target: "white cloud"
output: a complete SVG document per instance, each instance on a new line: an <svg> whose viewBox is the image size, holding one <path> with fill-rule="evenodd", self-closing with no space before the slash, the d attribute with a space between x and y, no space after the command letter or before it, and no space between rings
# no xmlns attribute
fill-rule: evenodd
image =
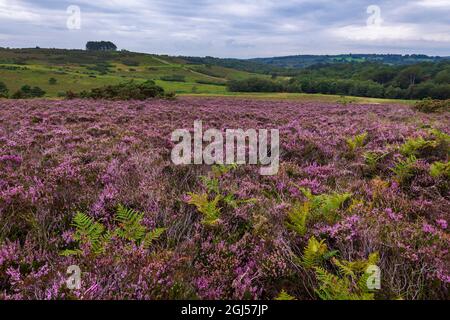
<svg viewBox="0 0 450 320"><path fill-rule="evenodd" d="M438 8L442 8L442 7L446 8L450 8L450 0L421 0L416 2L417 5L425 7Z"/></svg>
<svg viewBox="0 0 450 320"><path fill-rule="evenodd" d="M18 1L10 0L0 0L0 19L5 20L12 20L26 22L33 22L35 23L40 21L44 18L40 14L32 11L27 7L22 4Z"/></svg>
<svg viewBox="0 0 450 320"><path fill-rule="evenodd" d="M351 25L335 29L331 33L338 37L355 41L427 41L446 42L450 42L450 34L446 33L425 33L415 25L411 24L399 24L397 25L364 26Z"/></svg>

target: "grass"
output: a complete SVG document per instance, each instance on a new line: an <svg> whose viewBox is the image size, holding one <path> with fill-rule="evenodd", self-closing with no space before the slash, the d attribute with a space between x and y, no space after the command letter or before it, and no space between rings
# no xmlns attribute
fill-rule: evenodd
<svg viewBox="0 0 450 320"><path fill-rule="evenodd" d="M343 97L338 95L313 94L301 93L243 93L225 92L223 93L207 93L191 94L189 93L181 95L185 96L218 97L238 98L270 100L284 100L307 101L327 102L334 103L339 103ZM412 105L417 101L413 100L388 99L361 97L345 96L345 99L352 103L369 104L403 104Z"/></svg>

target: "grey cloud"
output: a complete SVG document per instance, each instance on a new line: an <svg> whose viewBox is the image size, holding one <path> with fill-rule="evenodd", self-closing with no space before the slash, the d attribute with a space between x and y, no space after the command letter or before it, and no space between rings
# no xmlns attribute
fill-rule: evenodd
<svg viewBox="0 0 450 320"><path fill-rule="evenodd" d="M450 1L440 0L387 1L355 0L328 1L320 0L222 0L218 1L206 0L127 0L86 0L60 1L42 0L36 1L0 0L0 46L25 47L32 46L82 48L86 41L101 39L114 41L121 48L143 52L191 55L209 55L225 57L247 57L298 54L328 54L354 52L399 53L422 53L440 55L450 55L450 44L446 36L450 29ZM365 9L372 4L379 5L384 22L382 31L390 36L364 37L365 26L368 15ZM66 25L68 5L79 5L82 12L82 30L67 30ZM402 30L407 30L407 35L401 35Z"/></svg>

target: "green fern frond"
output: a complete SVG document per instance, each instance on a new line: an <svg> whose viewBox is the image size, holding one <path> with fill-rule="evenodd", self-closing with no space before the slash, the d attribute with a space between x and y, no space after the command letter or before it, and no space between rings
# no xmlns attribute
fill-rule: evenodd
<svg viewBox="0 0 450 320"><path fill-rule="evenodd" d="M74 256L80 255L82 254L82 250L76 249L65 249L67 250L63 250L60 254L61 256L65 256L65 257L69 256L73 256L76 255Z"/></svg>
<svg viewBox="0 0 450 320"><path fill-rule="evenodd" d="M338 268L340 274L341 274L348 277L355 278L356 276L354 272L353 265L352 267L351 262L345 261L341 261L337 259L333 258L332 261L334 265Z"/></svg>
<svg viewBox="0 0 450 320"><path fill-rule="evenodd" d="M283 289L278 295L275 299L275 300L282 301L289 301L296 300L295 297L294 297L290 295Z"/></svg>
<svg viewBox="0 0 450 320"><path fill-rule="evenodd" d="M294 231L298 234L302 236L306 235L307 227L307 223L310 212L310 203L311 202L307 201L303 203L295 203L294 205L288 213L289 222L286 223L287 227Z"/></svg>
<svg viewBox="0 0 450 320"><path fill-rule="evenodd" d="M376 170L380 161L388 155L388 153L387 152L383 153L379 152L370 151L363 153L363 159L364 157L365 165L370 169L368 170L374 171Z"/></svg>
<svg viewBox="0 0 450 320"><path fill-rule="evenodd" d="M327 221L329 223L334 223L337 219L336 212L343 207L346 202L352 197L353 193L335 193L329 194L313 195L309 189L304 188L300 187L299 189L308 200L310 203L310 213L311 218L319 219Z"/></svg>
<svg viewBox="0 0 450 320"><path fill-rule="evenodd" d="M150 247L153 241L158 240L161 236L167 229L168 228L157 228L152 231L146 234L144 241L144 248L146 248L146 249Z"/></svg>
<svg viewBox="0 0 450 320"><path fill-rule="evenodd" d="M212 166L212 170L213 174L217 177L219 177L228 173L229 172L238 168L238 165L236 164L231 164L227 165L221 164L216 165Z"/></svg>
<svg viewBox="0 0 450 320"><path fill-rule="evenodd" d="M316 277L319 283L319 287L315 291L319 298L323 300L354 300L350 298L350 284L347 279L342 279L332 274L323 268L321 267L314 267Z"/></svg>
<svg viewBox="0 0 450 320"><path fill-rule="evenodd" d="M374 298L373 293L368 292L367 289L361 289L361 283L365 279L361 278L357 286L353 284L353 281L348 277L339 277L330 273L323 268L319 267L314 268L316 275L316 277L319 282L319 287L315 291L318 296L323 300L373 300Z"/></svg>
<svg viewBox="0 0 450 320"><path fill-rule="evenodd" d="M216 178L211 178L207 176L200 176L200 180L201 180L208 193L211 193L220 194L219 184L219 180Z"/></svg>
<svg viewBox="0 0 450 320"><path fill-rule="evenodd" d="M400 153L406 157L413 156L419 156L422 151L427 148L435 148L438 144L434 141L426 140L422 137L418 137L416 138L409 138L404 144L400 146Z"/></svg>
<svg viewBox="0 0 450 320"><path fill-rule="evenodd" d="M103 236L105 228L102 224L94 221L94 219L81 212L77 212L73 219L73 223L72 224L76 229L74 236L74 240L88 243L91 247L94 253L99 253L103 251Z"/></svg>
<svg viewBox="0 0 450 320"><path fill-rule="evenodd" d="M391 170L392 171L393 171L396 176L397 181L402 184L414 176L414 174L416 166L418 160L417 159L413 154L406 159L404 160L399 160Z"/></svg>
<svg viewBox="0 0 450 320"><path fill-rule="evenodd" d="M365 132L364 133L357 135L352 138L348 138L346 141L348 148L351 153L353 153L359 148L363 147L366 141L368 134L369 133Z"/></svg>
<svg viewBox="0 0 450 320"><path fill-rule="evenodd" d="M355 278L360 274L364 274L367 268L371 265L377 265L379 261L379 252L375 252L370 254L368 258L364 260L360 260L348 261L344 260L332 259L333 264L337 266L339 270L342 275L349 276Z"/></svg>
<svg viewBox="0 0 450 320"><path fill-rule="evenodd" d="M133 210L125 207L121 205L119 205L116 212L115 219L119 224L120 228L116 229L116 234L120 237L126 240L135 241L139 245L145 237L146 233L146 227L141 224L144 216L142 213Z"/></svg>
<svg viewBox="0 0 450 320"><path fill-rule="evenodd" d="M309 240L307 245L304 249L302 260L302 265L307 268L311 268L318 265L324 260L324 256L328 251L327 245L325 244L325 240L318 241L313 235Z"/></svg>
<svg viewBox="0 0 450 320"><path fill-rule="evenodd" d="M144 244L144 248L148 248L154 240L158 239L166 229L164 228L159 228L147 233L146 227L142 225L143 214L123 206L119 204L114 218L120 226L113 231L108 230L100 223L94 221L94 219L81 212L77 212L73 219L72 225L75 227L74 240L84 244L88 244L94 254L100 254L104 252L107 244L110 243L115 235L123 239L134 242L138 245ZM68 249L59 253L64 256L79 255L83 253L81 249Z"/></svg>
<svg viewBox="0 0 450 320"><path fill-rule="evenodd" d="M429 171L431 176L435 178L442 178L440 177L450 178L450 161L445 163L443 162L435 162L430 166L430 170Z"/></svg>
<svg viewBox="0 0 450 320"><path fill-rule="evenodd" d="M198 211L203 214L204 218L203 217L202 223L209 226L213 226L217 224L219 220L221 208L217 207L219 202L222 198L219 194L210 202L207 194L201 194L189 193L190 197L189 204L195 205Z"/></svg>

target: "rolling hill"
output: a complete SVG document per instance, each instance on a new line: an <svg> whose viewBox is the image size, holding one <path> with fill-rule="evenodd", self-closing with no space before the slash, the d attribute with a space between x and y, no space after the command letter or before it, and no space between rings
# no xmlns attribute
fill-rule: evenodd
<svg viewBox="0 0 450 320"><path fill-rule="evenodd" d="M47 97L55 97L69 90L77 92L108 84L115 84L129 80L141 81L152 80L169 92L182 93L222 93L226 91L225 83L229 80L237 80L254 76L261 77L268 77L264 75L224 67L219 65L201 64L194 64L182 58L124 51L110 52L101 52L78 50L52 49L8 49L0 48L0 80L6 84L10 92L14 92L24 85L38 86L47 92Z"/></svg>

